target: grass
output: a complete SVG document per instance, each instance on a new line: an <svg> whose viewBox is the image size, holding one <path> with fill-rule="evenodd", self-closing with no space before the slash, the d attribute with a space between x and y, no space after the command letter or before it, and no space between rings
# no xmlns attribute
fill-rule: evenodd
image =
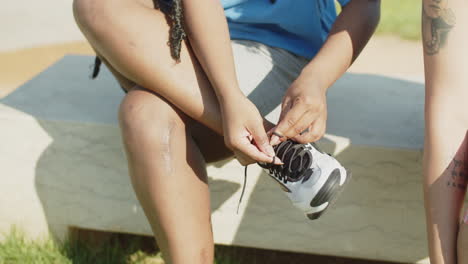
<svg viewBox="0 0 468 264"><path fill-rule="evenodd" d="M91 233L86 239L81 238L59 244L50 239L33 241L27 240L21 232L14 230L0 243L0 264L164 264L162 257L152 238L150 237L122 234L115 234L92 231L79 231ZM304 254L268 250L217 245L215 249L215 264L300 264L309 263L332 264L385 264L381 262L370 261ZM97 242L91 238L96 235L99 236L105 233L105 239Z"/></svg>
<svg viewBox="0 0 468 264"><path fill-rule="evenodd" d="M158 251L153 251L153 253L145 252L144 238L134 238L122 244L121 239L115 238L111 239L104 245L96 248L82 242L78 241L59 244L50 239L32 241L25 239L23 234L17 230L13 230L0 245L0 264L92 264L164 264Z"/></svg>
<svg viewBox="0 0 468 264"><path fill-rule="evenodd" d="M379 34L396 35L404 39L413 40L419 40L421 36L421 10L422 6L421 1L405 0L393 0L389 1L383 0L381 3L381 20L376 33Z"/></svg>
<svg viewBox="0 0 468 264"><path fill-rule="evenodd" d="M397 36L403 39L410 40L419 40L421 37L421 8L422 6L421 1L407 0L383 0L381 3L381 17L379 25L376 31L376 34L381 35L390 35Z"/></svg>

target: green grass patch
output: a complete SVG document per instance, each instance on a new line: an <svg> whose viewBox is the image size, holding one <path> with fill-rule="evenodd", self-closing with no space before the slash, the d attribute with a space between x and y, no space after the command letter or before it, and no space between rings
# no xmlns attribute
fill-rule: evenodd
<svg viewBox="0 0 468 264"><path fill-rule="evenodd" d="M14 230L0 244L0 264L165 264L152 237L123 234L119 234L82 230L86 234L78 239L60 244L50 239L32 241L25 239L21 232ZM215 264L300 264L309 263L332 264L390 264L383 262L341 258L330 256L322 256L287 252L271 250L215 245ZM98 239L101 234L107 234L104 239Z"/></svg>
<svg viewBox="0 0 468 264"><path fill-rule="evenodd" d="M144 240L149 238L135 236L130 239L126 239L125 243L122 243L122 239L117 237L111 238L103 245L96 248L82 242L77 241L60 244L50 239L31 241L25 238L23 234L17 230L13 230L0 245L0 264L164 264L159 252L155 250L152 252L147 252L143 250L146 246Z"/></svg>
<svg viewBox="0 0 468 264"><path fill-rule="evenodd" d="M419 40L421 37L421 10L422 6L421 1L407 0L383 0L381 3L381 17L379 25L376 31L376 34L383 35L390 35L397 36L403 39L412 40ZM340 10L339 3L337 5L338 12Z"/></svg>
<svg viewBox="0 0 468 264"><path fill-rule="evenodd" d="M383 0L381 3L381 20L376 32L378 34L396 35L404 39L415 40L419 40L421 37L421 10L422 6L421 1L405 0Z"/></svg>

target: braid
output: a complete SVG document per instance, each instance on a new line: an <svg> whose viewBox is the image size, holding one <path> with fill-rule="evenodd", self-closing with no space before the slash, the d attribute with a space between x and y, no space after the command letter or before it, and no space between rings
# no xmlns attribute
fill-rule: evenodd
<svg viewBox="0 0 468 264"><path fill-rule="evenodd" d="M182 40L186 38L186 34L183 25L183 9L182 0L173 0L171 9L169 15L171 21L170 30L170 34L168 44L171 49L171 56L176 62L180 62L180 55L182 43Z"/></svg>

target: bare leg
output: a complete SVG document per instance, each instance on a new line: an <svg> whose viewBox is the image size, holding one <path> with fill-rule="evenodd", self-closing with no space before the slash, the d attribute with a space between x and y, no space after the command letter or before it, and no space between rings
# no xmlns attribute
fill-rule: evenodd
<svg viewBox="0 0 468 264"><path fill-rule="evenodd" d="M160 97L146 90L136 88L131 90L122 102L119 115L132 183L165 258L168 263L213 263L213 241L210 220L210 201L204 160L187 127L190 121L185 115Z"/></svg>
<svg viewBox="0 0 468 264"><path fill-rule="evenodd" d="M468 221L464 219L460 225L459 229L457 246L458 264L468 264Z"/></svg>
<svg viewBox="0 0 468 264"><path fill-rule="evenodd" d="M167 44L169 28L164 13L154 9L152 0L74 0L74 12L77 23L95 50L109 62L115 70L131 81L157 93L172 103L184 113L222 135L222 126L217 99L209 82L198 62L185 43L183 43L181 54L181 63L176 64L170 55L170 50Z"/></svg>
<svg viewBox="0 0 468 264"><path fill-rule="evenodd" d="M466 109L468 76L461 69L466 69L468 64L468 34L468 10L465 0L423 0L422 35L424 50L425 78L425 139L423 169L424 177L424 187L429 253L432 264L448 264L457 263L457 257L461 257L467 251L457 252L457 236L461 242L464 231L459 234L459 221L468 182L466 170L467 163L466 134L468 126L468 113Z"/></svg>
<svg viewBox="0 0 468 264"><path fill-rule="evenodd" d="M169 29L163 14L153 8L151 2L144 0L140 2L133 0L75 0L74 5L75 16L80 27L90 42L122 85L127 89L139 84L128 93L121 104L119 115L123 139L127 154L128 164L134 189L149 221L167 262L172 264L187 263L213 263L213 240L210 222L209 192L206 180L205 160L212 161L232 156L231 152L223 145L221 118L217 101L213 91L202 69L185 44L182 49L181 63L175 65L170 55L167 43Z"/></svg>
<svg viewBox="0 0 468 264"><path fill-rule="evenodd" d="M458 227L457 253L457 257L458 261L457 264L468 264L468 210L463 216L462 220ZM462 147L462 151L459 151L464 155L458 155L459 160L463 161L463 163L459 165L459 176L461 176L465 179L463 183L466 191L466 186L468 183L468 132L467 130Z"/></svg>

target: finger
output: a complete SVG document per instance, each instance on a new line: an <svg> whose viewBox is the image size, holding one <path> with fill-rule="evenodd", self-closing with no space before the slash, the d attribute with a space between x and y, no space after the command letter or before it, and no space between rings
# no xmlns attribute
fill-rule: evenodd
<svg viewBox="0 0 468 264"><path fill-rule="evenodd" d="M280 143L282 138L284 138L284 136L277 132L273 131L276 127L272 128L267 134L268 135L270 135L270 145L274 146Z"/></svg>
<svg viewBox="0 0 468 264"><path fill-rule="evenodd" d="M293 138L300 135L302 133L310 127L316 120L320 116L316 113L313 113L309 111L307 111L301 118L301 119L294 124L289 130L285 132L285 136L289 138Z"/></svg>
<svg viewBox="0 0 468 264"><path fill-rule="evenodd" d="M283 120L283 119L285 115L292 107L292 100L291 100L288 98L286 98L282 103L280 116L279 119L279 120Z"/></svg>
<svg viewBox="0 0 468 264"><path fill-rule="evenodd" d="M256 162L256 161L246 156L239 152L235 152L235 156L237 160L242 164L240 165L246 166L250 164L252 164Z"/></svg>
<svg viewBox="0 0 468 264"><path fill-rule="evenodd" d="M260 151L261 151L271 157L275 157L275 153L273 147L270 145L268 137L265 130L263 126L257 123L248 127L249 131L251 134L253 138L253 140Z"/></svg>
<svg viewBox="0 0 468 264"><path fill-rule="evenodd" d="M246 141L236 146L238 152L240 152L244 155L245 155L249 158L254 160L258 162L271 163L273 160L273 157L271 157L260 151L257 147L246 140ZM274 160L275 160L275 164L279 165L283 164L281 160L280 159L276 157Z"/></svg>
<svg viewBox="0 0 468 264"><path fill-rule="evenodd" d="M295 105L285 113L282 119L281 119L276 127L275 132L276 132L287 137L286 133L298 122L307 111L305 104L299 104Z"/></svg>
<svg viewBox="0 0 468 264"><path fill-rule="evenodd" d="M270 145L274 146L280 143L285 140L283 135L278 131L274 131L277 129L277 125L275 126L269 130L267 134L271 135L270 136ZM280 115L279 120L283 120L285 114L290 110L292 105L291 103L292 101L287 98L285 98L285 99L282 103L282 107Z"/></svg>
<svg viewBox="0 0 468 264"><path fill-rule="evenodd" d="M295 137L294 140L298 142L303 144L317 141L318 140L324 135L326 128L326 122L327 121L319 119L321 120L317 120L309 127L309 131L300 135Z"/></svg>

